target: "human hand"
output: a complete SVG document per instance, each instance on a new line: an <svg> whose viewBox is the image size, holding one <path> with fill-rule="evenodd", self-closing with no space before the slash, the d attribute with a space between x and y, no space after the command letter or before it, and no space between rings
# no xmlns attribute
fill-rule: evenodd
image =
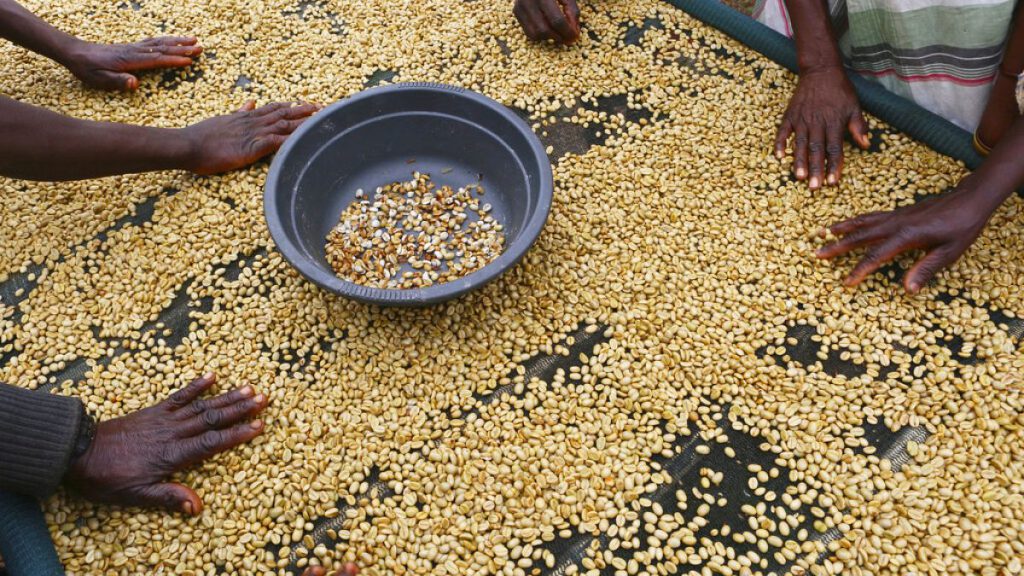
<svg viewBox="0 0 1024 576"><path fill-rule="evenodd" d="M516 0L513 12L528 37L533 40L538 41L553 39L567 45L575 42L580 37L579 10L576 0Z"/></svg>
<svg viewBox="0 0 1024 576"><path fill-rule="evenodd" d="M104 503L131 506L160 507L196 516L202 509L202 501L192 489L177 483L165 482L166 478L180 470L251 440L263 431L263 421L250 419L266 407L268 399L248 386L208 399L198 398L217 380L213 374L207 374L197 379L159 404L128 415L99 423L92 443L86 452L72 463L64 481L67 485L89 500Z"/></svg>
<svg viewBox="0 0 1024 576"><path fill-rule="evenodd" d="M159 69L190 66L203 50L194 37L159 37L128 44L104 44L75 40L60 59L61 63L86 85L93 88L114 91L131 91L138 88L138 78L131 73Z"/></svg>
<svg viewBox="0 0 1024 576"><path fill-rule="evenodd" d="M793 136L794 173L798 180L809 179L809 188L818 189L824 182L835 186L841 177L843 162L843 135L848 130L857 146L865 150L869 145L868 127L864 118L854 89L841 66L824 66L801 72L796 89L781 122L775 141L775 156L780 159L784 157L788 140ZM828 165L825 177L826 160Z"/></svg>
<svg viewBox="0 0 1024 576"><path fill-rule="evenodd" d="M358 567L353 563L346 563L340 570L334 572L332 576L356 576L359 571ZM313 566L306 569L302 574L302 576L327 576L327 570L321 566Z"/></svg>
<svg viewBox="0 0 1024 576"><path fill-rule="evenodd" d="M904 286L910 293L916 293L942 269L954 263L976 239L993 212L977 201L971 187L962 183L954 190L944 195L928 199L887 212L875 212L862 215L831 226L829 231L843 238L818 250L816 254L819 258L830 259L859 248L867 248L866 254L844 281L847 286L857 285L881 266L907 251L919 249L926 252L904 276Z"/></svg>
<svg viewBox="0 0 1024 576"><path fill-rule="evenodd" d="M321 108L317 105L305 103L295 104L283 102L272 103L257 109L251 100L234 113L211 118L187 127L183 129L191 145L191 157L186 168L200 175L220 173L248 166L276 151L293 132L311 115Z"/></svg>

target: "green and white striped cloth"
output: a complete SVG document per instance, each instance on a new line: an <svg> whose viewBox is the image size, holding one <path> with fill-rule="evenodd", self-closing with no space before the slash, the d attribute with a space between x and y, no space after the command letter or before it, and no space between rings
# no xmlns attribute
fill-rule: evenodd
<svg viewBox="0 0 1024 576"><path fill-rule="evenodd" d="M1013 17L1016 0L829 0L829 9L842 52L851 68L862 75L876 79L889 90L906 98L972 132L976 129L998 71L1006 39ZM793 36L793 28L782 0L758 0L753 15L759 21L788 36Z"/></svg>
<svg viewBox="0 0 1024 576"><path fill-rule="evenodd" d="M1021 114L1024 115L1024 72L1019 76L1016 90L1016 94L1019 107Z"/></svg>

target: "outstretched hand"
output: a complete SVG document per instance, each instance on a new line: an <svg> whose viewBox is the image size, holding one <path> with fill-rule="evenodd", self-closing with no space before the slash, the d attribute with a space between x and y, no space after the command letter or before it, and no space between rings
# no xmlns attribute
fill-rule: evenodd
<svg viewBox="0 0 1024 576"><path fill-rule="evenodd" d="M160 69L190 66L203 50L194 37L160 37L127 44L106 44L86 42L77 42L62 60L64 65L88 87L113 91L131 91L138 88L138 78L132 73Z"/></svg>
<svg viewBox="0 0 1024 576"><path fill-rule="evenodd" d="M793 137L794 174L798 180L808 180L810 189L817 189L824 184L835 185L840 181L844 158L843 143L844 134L848 131L857 145L864 150L869 146L868 127L863 115L854 89L841 66L828 66L801 72L796 89L781 122L775 141L775 156L781 159L785 154L787 142Z"/></svg>
<svg viewBox="0 0 1024 576"><path fill-rule="evenodd" d="M857 285L883 265L906 251L922 250L926 253L904 276L904 286L910 293L916 293L931 280L939 271L955 262L973 243L988 221L992 212L980 207L970 189L960 186L952 192L891 211L868 213L833 225L828 229L842 239L818 249L817 256L824 259L831 259L859 248L866 248L865 255L844 281L847 286Z"/></svg>
<svg viewBox="0 0 1024 576"><path fill-rule="evenodd" d="M331 574L331 576L357 576L359 569L354 563L346 563L341 569ZM327 576L328 574L327 570L321 566L313 566L306 569L302 574L302 576Z"/></svg>
<svg viewBox="0 0 1024 576"><path fill-rule="evenodd" d="M86 498L97 502L130 506L157 507L197 516L202 509L202 500L192 489L181 484L166 481L167 476L251 440L263 431L263 422L259 420L248 421L267 406L267 398L247 386L210 399L199 398L216 380L214 375L209 374L197 379L159 404L122 417L99 423L92 443L88 450L71 465L64 483Z"/></svg>
<svg viewBox="0 0 1024 576"><path fill-rule="evenodd" d="M192 172L202 175L216 174L248 166L278 150L285 141L307 118L320 109L319 105L304 103L276 102L257 108L251 100L234 113L211 118L192 125L183 129L191 142L192 158L187 167Z"/></svg>
<svg viewBox="0 0 1024 576"><path fill-rule="evenodd" d="M552 39L567 45L575 42L580 37L580 25L579 21L580 13L576 0L516 0L513 12L528 37L533 40L540 41Z"/></svg>

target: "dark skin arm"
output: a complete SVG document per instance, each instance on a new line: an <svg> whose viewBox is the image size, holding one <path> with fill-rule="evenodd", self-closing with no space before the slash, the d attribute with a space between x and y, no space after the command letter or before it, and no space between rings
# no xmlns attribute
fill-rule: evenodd
<svg viewBox="0 0 1024 576"><path fill-rule="evenodd" d="M198 516L202 509L202 501L192 488L165 480L172 474L253 439L262 433L264 426L261 420L250 420L267 406L267 398L247 386L210 399L199 398L215 383L215 376L208 374L194 381L159 404L122 417L99 423L92 443L87 451L72 463L65 478L65 484L83 497L96 502L128 506L156 507Z"/></svg>
<svg viewBox="0 0 1024 576"><path fill-rule="evenodd" d="M153 128L115 123L80 120L0 96L0 176L31 180L60 181L94 178L122 174L174 169L186 170L199 174L219 173L247 166L276 151L290 134L319 107L309 104L273 103L257 109L251 102L235 113L206 120L181 129Z"/></svg>
<svg viewBox="0 0 1024 576"><path fill-rule="evenodd" d="M904 276L904 286L909 292L916 293L942 269L954 263L973 243L998 207L1017 189L1024 186L1024 163L1019 160L1024 154L1024 119L1018 118L980 168L964 179L949 193L888 212L869 213L834 225L829 230L843 238L818 250L818 258L830 259L863 247L866 254L844 282L849 286L857 285L881 266L907 251L920 250L926 252Z"/></svg>
<svg viewBox="0 0 1024 576"><path fill-rule="evenodd" d="M816 189L824 184L835 185L840 180L843 164L843 135L848 131L857 145L865 150L869 145L868 128L852 85L847 77L824 0L786 0L786 5L794 26L800 76L797 87L782 120L775 142L775 153L778 158L785 157L787 141L793 136L794 174L798 180L807 180L811 189Z"/></svg>
<svg viewBox="0 0 1024 576"><path fill-rule="evenodd" d="M528 37L532 40L539 41L554 40L566 45L571 44L578 40L580 33L579 17L580 13L576 0L516 0L514 7L514 14Z"/></svg>
<svg viewBox="0 0 1024 576"><path fill-rule="evenodd" d="M979 123L977 134L984 144L992 147L1001 140L1006 131L1013 124L1012 119L1021 114L1015 93L1018 75L1024 70L1024 3L1018 3L1014 18L1014 24L1007 41L1003 59L999 67L999 71L983 115Z"/></svg>
<svg viewBox="0 0 1024 576"><path fill-rule="evenodd" d="M189 66L202 51L195 37L169 37L153 38L130 44L108 44L87 42L63 32L46 23L12 0L0 0L0 36L25 48L49 58L63 65L89 87L107 90L135 90L138 86L138 80L133 72L157 69Z"/></svg>
<svg viewBox="0 0 1024 576"><path fill-rule="evenodd" d="M821 258L830 259L860 248L866 249L866 254L844 282L849 286L858 284L881 266L907 251L920 250L926 252L904 276L904 286L911 294L920 291L940 270L953 264L974 242L999 206L1016 190L1024 187L1024 163L1020 159L1024 153L1024 119L1015 107L1007 109L1007 100L1014 96L1000 92L998 82L983 115L981 128L999 125L998 138L993 139L994 149L979 169L964 179L949 193L891 211L865 214L832 226L829 230L843 238L820 249L817 254ZM1001 71L1004 75L1015 76L1024 70L1024 11L1018 6L1005 50Z"/></svg>

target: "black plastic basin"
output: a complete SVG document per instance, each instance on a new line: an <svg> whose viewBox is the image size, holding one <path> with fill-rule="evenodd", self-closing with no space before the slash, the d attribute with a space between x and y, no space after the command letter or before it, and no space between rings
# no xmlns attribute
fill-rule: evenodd
<svg viewBox="0 0 1024 576"><path fill-rule="evenodd" d="M422 306L442 302L481 287L515 265L536 240L549 214L553 185L551 167L542 145L528 125L507 108L484 96L465 89L443 85L416 83L374 88L324 108L292 135L274 158L265 187L265 216L273 239L284 258L309 279L326 290L360 301L388 306ZM457 187L480 182L496 218L505 226L506 242L504 254L483 268L451 282L420 288L403 290L366 287L337 278L325 258L325 239L345 208L354 201L357 189L371 193L378 187L397 181L409 181L414 171L430 174L434 184Z"/></svg>

